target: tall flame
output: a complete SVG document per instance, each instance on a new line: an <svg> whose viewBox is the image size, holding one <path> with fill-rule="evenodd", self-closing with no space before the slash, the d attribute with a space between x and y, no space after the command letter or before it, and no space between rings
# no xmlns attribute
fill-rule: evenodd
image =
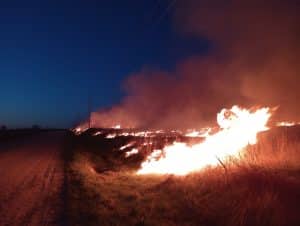
<svg viewBox="0 0 300 226"><path fill-rule="evenodd" d="M184 143L180 143L176 142L170 146L166 146L163 150L156 150L142 163L141 168L137 173L140 174L166 174L185 175L192 172L200 170L208 166L214 166L219 164L223 160L230 156L237 156L247 145L256 143L257 134L262 131L268 130L267 123L271 115L270 108L262 108L252 111L235 106L230 109L223 109L217 116L217 121L220 128L219 132L212 135L207 134L206 138L203 142L190 146Z"/></svg>

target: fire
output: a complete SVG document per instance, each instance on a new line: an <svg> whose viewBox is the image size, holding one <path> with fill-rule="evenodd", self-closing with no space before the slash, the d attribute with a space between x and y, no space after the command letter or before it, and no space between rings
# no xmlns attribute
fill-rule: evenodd
<svg viewBox="0 0 300 226"><path fill-rule="evenodd" d="M285 122L279 122L275 125L279 126L283 126L288 127L298 125L300 124L300 122L289 122L283 121Z"/></svg>
<svg viewBox="0 0 300 226"><path fill-rule="evenodd" d="M130 151L126 152L125 157L127 158L135 154L138 154L139 153L138 149L134 148Z"/></svg>
<svg viewBox="0 0 300 226"><path fill-rule="evenodd" d="M134 145L136 142L131 142L121 147L120 148L121 151L126 149Z"/></svg>
<svg viewBox="0 0 300 226"><path fill-rule="evenodd" d="M79 127L74 128L72 131L77 135L79 135L86 131L88 128L84 128L79 126Z"/></svg>
<svg viewBox="0 0 300 226"><path fill-rule="evenodd" d="M104 133L101 131L99 131L95 133L94 132L93 136L98 136Z"/></svg>
<svg viewBox="0 0 300 226"><path fill-rule="evenodd" d="M205 128L199 131L197 130L193 130L189 131L186 133L185 134L186 137L207 137L211 131L211 128Z"/></svg>
<svg viewBox="0 0 300 226"><path fill-rule="evenodd" d="M104 138L111 139L112 139L116 137L118 135L114 133L112 134L105 135L107 136Z"/></svg>
<svg viewBox="0 0 300 226"><path fill-rule="evenodd" d="M256 138L258 133L269 129L266 125L271 115L270 108L262 108L252 111L235 106L230 109L223 109L217 116L217 120L219 127L219 131L212 135L208 134L203 142L190 146L184 143L180 143L176 142L169 146L167 146L161 150L156 150L152 152L142 164L138 174L166 174L185 175L192 172L200 170L208 166L216 166L222 161L231 156L237 157L247 145L256 143Z"/></svg>

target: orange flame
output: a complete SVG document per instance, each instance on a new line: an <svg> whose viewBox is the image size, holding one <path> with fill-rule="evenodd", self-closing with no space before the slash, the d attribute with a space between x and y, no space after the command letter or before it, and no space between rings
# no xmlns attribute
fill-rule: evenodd
<svg viewBox="0 0 300 226"><path fill-rule="evenodd" d="M208 166L214 166L218 165L220 160L225 160L230 156L238 156L239 154L247 145L256 143L256 137L259 132L268 130L269 129L266 125L271 115L270 108L262 108L252 111L235 106L230 109L223 109L217 116L217 121L220 128L219 132L212 135L208 134L206 138L203 142L190 146L184 143L180 143L176 142L170 146L166 146L163 150L156 150L142 163L141 168L136 174L166 174L185 175L192 172L200 170Z"/></svg>

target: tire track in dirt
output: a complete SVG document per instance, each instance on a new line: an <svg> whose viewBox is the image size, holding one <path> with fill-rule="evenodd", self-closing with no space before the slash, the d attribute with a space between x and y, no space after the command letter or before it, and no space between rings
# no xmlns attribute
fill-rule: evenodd
<svg viewBox="0 0 300 226"><path fill-rule="evenodd" d="M37 159L37 164L32 166L28 168L28 170L22 173L22 180L19 182L17 184L12 190L8 190L6 194L0 197L0 213L3 208L3 205L13 198L14 197L19 193L26 189L28 187L32 186L36 178L36 175L32 173L34 173L34 171L39 164L40 163L42 162L40 158L38 161ZM2 194L4 194L3 192Z"/></svg>
<svg viewBox="0 0 300 226"><path fill-rule="evenodd" d="M60 158L60 152L62 148L63 133L49 133L38 137L37 141L33 140L16 150L5 153L5 158L1 159L0 153L0 172L3 173L3 179L0 180L1 193L0 200L0 225L7 226L31 225L35 226L49 225L47 226L57 225L61 225L58 219L61 214L63 204L60 195L63 184L63 164ZM10 183L5 186L5 182ZM33 141L37 143L32 144Z"/></svg>

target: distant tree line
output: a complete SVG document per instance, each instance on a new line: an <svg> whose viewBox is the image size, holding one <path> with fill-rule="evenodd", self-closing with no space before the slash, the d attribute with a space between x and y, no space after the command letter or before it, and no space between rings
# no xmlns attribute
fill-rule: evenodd
<svg viewBox="0 0 300 226"><path fill-rule="evenodd" d="M31 129L34 130L39 130L42 128L38 125L34 124L35 125L32 125ZM6 131L7 130L7 126L5 125L1 125L0 127L0 131Z"/></svg>

